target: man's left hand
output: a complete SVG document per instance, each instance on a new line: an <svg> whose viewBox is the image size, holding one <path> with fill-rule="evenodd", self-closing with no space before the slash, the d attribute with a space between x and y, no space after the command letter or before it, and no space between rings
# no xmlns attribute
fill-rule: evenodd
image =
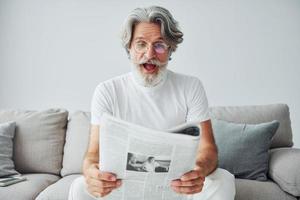
<svg viewBox="0 0 300 200"><path fill-rule="evenodd" d="M205 178L205 176L203 170L202 171L200 167L198 167L193 170L185 174L179 179L174 180L171 182L171 186L174 191L181 194L193 194L201 192L204 184Z"/></svg>

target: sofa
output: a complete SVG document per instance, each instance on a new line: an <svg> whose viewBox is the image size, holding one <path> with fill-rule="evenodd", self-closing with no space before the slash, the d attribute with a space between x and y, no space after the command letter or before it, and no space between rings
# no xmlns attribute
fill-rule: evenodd
<svg viewBox="0 0 300 200"><path fill-rule="evenodd" d="M49 109L44 111L4 110L0 111L0 123L11 121L16 121L16 128L13 140L13 158L15 169L28 179L22 182L5 187L0 187L0 200L66 200L68 196L68 192L71 182L81 174L83 158L88 145L89 136L90 112L76 111L70 115L66 109ZM300 149L293 148L291 124L288 105L282 104L272 104L270 105L240 106L226 106L210 107L210 117L238 123L245 123L254 124L276 120L280 123L275 135L272 139L269 151L269 160L268 181L263 181L240 179L236 178L236 200L300 200Z"/></svg>

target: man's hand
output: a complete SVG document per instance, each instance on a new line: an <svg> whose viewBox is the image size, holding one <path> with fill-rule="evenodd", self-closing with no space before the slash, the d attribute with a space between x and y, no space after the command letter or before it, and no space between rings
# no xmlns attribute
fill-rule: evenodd
<svg viewBox="0 0 300 200"><path fill-rule="evenodd" d="M117 180L115 175L111 173L107 172L100 172L98 164L92 164L86 171L84 175L87 186L87 189L89 193L96 197L103 197L109 194L114 189L118 188L121 184L121 180Z"/></svg>
<svg viewBox="0 0 300 200"><path fill-rule="evenodd" d="M181 194L193 194L201 192L204 184L205 179L205 175L203 171L200 167L196 167L195 169L185 174L179 179L174 180L171 182L171 186L174 191Z"/></svg>
<svg viewBox="0 0 300 200"><path fill-rule="evenodd" d="M212 121L208 120L200 123L201 129L201 138L196 160L196 165L195 169L183 175L180 179L174 180L171 182L171 186L175 192L183 194L194 194L202 191L204 185L205 177L207 176L215 170L217 166L217 147L214 140L211 122Z"/></svg>
<svg viewBox="0 0 300 200"><path fill-rule="evenodd" d="M87 189L89 193L96 197L103 197L107 195L114 189L118 188L121 184L121 180L117 180L115 175L111 173L107 172L100 172L99 167L99 132L100 126L98 125L92 125L91 128L90 141L89 145L88 150L85 156L83 166L83 172L87 186Z"/></svg>

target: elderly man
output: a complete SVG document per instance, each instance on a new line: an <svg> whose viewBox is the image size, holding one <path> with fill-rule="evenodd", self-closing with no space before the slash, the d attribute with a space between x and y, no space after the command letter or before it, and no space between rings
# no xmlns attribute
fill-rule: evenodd
<svg viewBox="0 0 300 200"><path fill-rule="evenodd" d="M179 30L177 21L172 16L169 11L161 7L154 6L134 9L125 21L122 38L123 44L132 63L132 72L101 83L97 86L92 100L91 111L91 126L90 141L83 165L83 176L73 181L69 194L69 200L91 200L97 197L105 197L117 188L122 187L122 181L112 173L99 171L99 128L102 114L107 113L127 121L155 129L166 129L188 121L198 121L202 129L200 142L194 170L184 173L178 180L173 180L170 184L175 193L186 194L187 199L207 200L233 200L235 193L234 177L228 172L217 168L217 152L208 111L208 103L204 89L200 80L196 77L179 74L168 70L167 66L172 54L183 40L183 33Z"/></svg>

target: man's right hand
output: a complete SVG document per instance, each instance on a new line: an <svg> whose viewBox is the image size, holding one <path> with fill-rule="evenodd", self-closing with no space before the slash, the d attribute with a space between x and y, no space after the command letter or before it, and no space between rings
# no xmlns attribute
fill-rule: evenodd
<svg viewBox="0 0 300 200"><path fill-rule="evenodd" d="M87 189L89 193L96 197L103 197L109 194L113 190L121 186L121 180L116 178L117 177L113 174L108 172L101 172L99 169L99 165L97 164L91 164L85 172L84 175L87 186Z"/></svg>

